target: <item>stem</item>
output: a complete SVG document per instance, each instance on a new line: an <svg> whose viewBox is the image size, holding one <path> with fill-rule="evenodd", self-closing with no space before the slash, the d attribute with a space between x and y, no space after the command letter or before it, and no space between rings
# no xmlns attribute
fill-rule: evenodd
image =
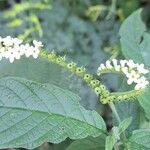
<svg viewBox="0 0 150 150"><path fill-rule="evenodd" d="M110 5L110 10L106 18L107 20L111 18L112 16L113 22L115 17L116 12L116 8L117 0L112 0L111 7Z"/></svg>
<svg viewBox="0 0 150 150"><path fill-rule="evenodd" d="M121 122L121 120L117 111L113 102L111 102L110 104L109 102L109 107L110 107L119 125ZM123 133L122 131L121 137L123 144L125 147L125 149L127 149L126 146L126 142L127 138L124 131Z"/></svg>

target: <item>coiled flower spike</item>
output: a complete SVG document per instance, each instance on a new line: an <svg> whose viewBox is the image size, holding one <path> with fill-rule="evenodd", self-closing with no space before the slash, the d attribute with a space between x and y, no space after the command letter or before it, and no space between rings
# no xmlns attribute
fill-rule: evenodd
<svg viewBox="0 0 150 150"><path fill-rule="evenodd" d="M111 61L107 60L106 63L107 64L101 64L97 71L97 75L100 75L104 73L110 73L108 72L116 73L114 72L119 73L120 73L124 74L127 78L127 84L130 85L134 83L135 85L134 89L136 90L140 90L146 88L149 84L149 83L145 76L144 75L150 72L148 71L150 70L148 70L144 68L144 64L140 64L136 63L132 60L119 60L119 61L115 59L114 59Z"/></svg>

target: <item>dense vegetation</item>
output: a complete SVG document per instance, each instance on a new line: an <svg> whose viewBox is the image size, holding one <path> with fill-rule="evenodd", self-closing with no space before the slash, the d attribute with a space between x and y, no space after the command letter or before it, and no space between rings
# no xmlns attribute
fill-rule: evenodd
<svg viewBox="0 0 150 150"><path fill-rule="evenodd" d="M50 149L57 150L93 150L104 149L109 150L113 149L146 150L150 149L150 125L149 121L150 117L149 87L139 96L127 96L128 101L117 102L113 105L103 105L93 90L86 84L90 81L84 82L78 73L73 73L67 70L57 61L46 61L42 58L35 59L22 57L24 58L15 61L11 64L5 60L1 60L0 65L0 78L0 120L5 120L0 123L0 148L20 148L46 150ZM107 74L100 77L95 73L100 64L109 59L132 59L138 63L143 63L148 70L150 66L149 57L150 59L149 9L149 1L127 0L73 0L4 0L0 0L0 36L5 37L9 35L21 39L26 43L29 43L35 39L43 42L45 53L50 54L54 52L59 56L66 56L67 62L76 62L78 66L84 67L107 87L110 92L127 91L134 87L127 85L125 77L121 75ZM35 131L31 133L30 124L35 125ZM26 121L19 124L18 115ZM26 93L19 98L22 89ZM24 130L17 131L16 128L21 128L22 125ZM62 111L60 105L63 105L66 111ZM116 111L119 119L112 114ZM77 110L76 114L71 114L72 110ZM146 77L150 82L150 73ZM16 125L10 125L14 121ZM36 91L36 94L30 95L32 93ZM95 117L95 122L91 120ZM23 126L24 124L28 124L29 126ZM24 95L29 96L25 99ZM34 137L40 137L38 140ZM21 100L21 103L16 103ZM49 128L52 124L52 129ZM65 115L67 116L64 120Z"/></svg>

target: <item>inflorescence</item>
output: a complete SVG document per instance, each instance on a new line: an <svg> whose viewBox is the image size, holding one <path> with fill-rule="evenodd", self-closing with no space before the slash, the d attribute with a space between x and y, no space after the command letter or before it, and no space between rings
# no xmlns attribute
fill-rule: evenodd
<svg viewBox="0 0 150 150"><path fill-rule="evenodd" d="M97 71L97 74L100 75L104 73L122 73L126 75L127 79L127 83L130 85L135 82L135 87L133 91L122 92L110 93L106 86L101 83L101 81L97 80L93 75L89 74L85 68L77 66L77 64L73 62L70 63L66 61L65 57L62 57L58 55L57 56L55 52L48 53L40 48L44 47L43 46L42 42L34 40L32 45L27 44L23 44L23 41L22 41L17 38L13 38L9 36L2 38L0 35L0 61L4 58L8 59L11 63L16 59L20 59L23 54L27 57L32 56L36 59L39 56L46 59L51 62L59 65L67 69L74 74L78 76L88 84L95 92L100 98L100 101L104 104L109 103L115 101L119 101L124 100L133 99L141 94L142 90L142 89L146 88L149 83L144 75L148 73L150 71L146 69L145 69L143 64L134 63L133 60L123 60L117 61L119 60L114 59L111 61L106 61L106 64L101 64Z"/></svg>
<svg viewBox="0 0 150 150"><path fill-rule="evenodd" d="M111 60L113 61L107 60L105 64L101 64L97 71L97 75L101 75L101 74L110 72L115 73L115 72L117 73L121 73L125 74L125 75L127 78L127 84L130 85L134 83L135 85L134 89L136 90L140 90L145 88L147 87L149 83L145 76L144 75L150 72L148 71L150 70L148 70L144 68L144 64L140 64L136 63L132 60L119 60L119 61L115 59Z"/></svg>
<svg viewBox="0 0 150 150"><path fill-rule="evenodd" d="M8 36L4 38L3 39L0 35L0 60L2 60L4 58L9 59L10 63L14 62L15 59L20 59L22 55L25 55L27 57L32 56L36 59L38 56L40 52L40 48L44 46L43 45L42 42L34 40L33 43L33 45L25 44L22 43L23 41L17 38L13 38L9 36Z"/></svg>

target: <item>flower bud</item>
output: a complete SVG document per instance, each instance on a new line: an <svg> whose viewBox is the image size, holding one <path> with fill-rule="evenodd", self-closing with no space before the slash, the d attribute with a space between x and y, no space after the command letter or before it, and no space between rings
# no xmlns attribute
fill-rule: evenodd
<svg viewBox="0 0 150 150"><path fill-rule="evenodd" d="M99 95L101 94L101 90L100 87L96 87L95 90L96 95L100 96Z"/></svg>
<svg viewBox="0 0 150 150"><path fill-rule="evenodd" d="M84 76L84 80L88 82L89 81L93 78L92 75L88 74L85 74Z"/></svg>

